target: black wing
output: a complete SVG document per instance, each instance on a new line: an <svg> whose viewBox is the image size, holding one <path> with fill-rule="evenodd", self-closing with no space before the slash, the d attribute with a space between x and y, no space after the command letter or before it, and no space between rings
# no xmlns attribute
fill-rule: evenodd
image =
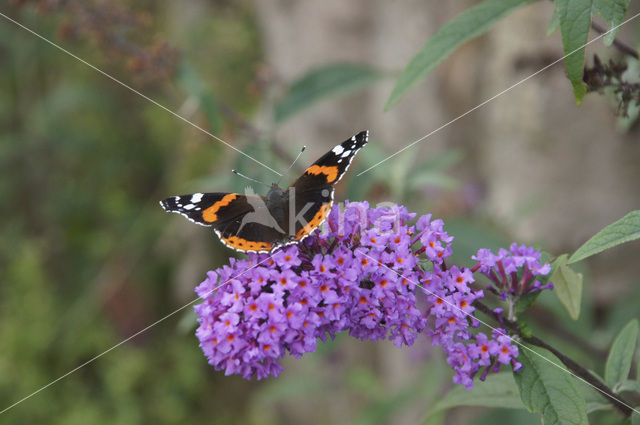
<svg viewBox="0 0 640 425"><path fill-rule="evenodd" d="M234 193L197 193L170 197L159 202L165 211L178 213L186 217L191 221L204 226L213 226L218 224L231 218L251 212L252 210L248 202L244 199L245 195Z"/></svg>
<svg viewBox="0 0 640 425"><path fill-rule="evenodd" d="M176 196L165 199L159 202L165 211L179 213L195 223L206 226L212 226L216 234L225 245L236 250L244 252L268 252L277 247L279 242L287 238L268 212L263 197L255 195L244 195L236 193L197 193L186 195Z"/></svg>
<svg viewBox="0 0 640 425"><path fill-rule="evenodd" d="M309 167L305 171L288 189L290 203L294 197L296 217L295 224L295 239L300 240L308 235L324 221L329 213L333 202L334 189L333 185L343 177L357 152L368 142L368 131L362 131L344 142L336 146Z"/></svg>

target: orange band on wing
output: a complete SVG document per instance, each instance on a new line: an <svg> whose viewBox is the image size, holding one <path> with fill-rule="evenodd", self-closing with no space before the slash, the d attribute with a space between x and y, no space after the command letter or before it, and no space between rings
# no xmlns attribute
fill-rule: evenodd
<svg viewBox="0 0 640 425"><path fill-rule="evenodd" d="M320 209L314 216L301 230L296 233L295 239L298 240L309 234L319 226L326 218L330 212L333 202L329 202L322 205Z"/></svg>
<svg viewBox="0 0 640 425"><path fill-rule="evenodd" d="M306 170L306 173L316 175L323 174L327 176L327 183L331 183L337 179L339 170L337 166L325 166L313 165Z"/></svg>
<svg viewBox="0 0 640 425"><path fill-rule="evenodd" d="M222 242L228 246L234 249L241 251L254 251L258 252L263 251L269 251L273 248L273 244L268 242L257 242L251 241L235 236L231 236L227 238L221 237Z"/></svg>
<svg viewBox="0 0 640 425"><path fill-rule="evenodd" d="M221 200L216 202L211 206L203 211L202 214L203 219L207 222L214 222L218 220L217 211L222 207L229 205L233 200L237 198L237 194L226 194Z"/></svg>

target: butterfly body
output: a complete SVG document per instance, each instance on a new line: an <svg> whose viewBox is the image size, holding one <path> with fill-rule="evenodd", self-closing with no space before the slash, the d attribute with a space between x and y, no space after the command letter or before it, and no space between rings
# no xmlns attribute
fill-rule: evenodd
<svg viewBox="0 0 640 425"><path fill-rule="evenodd" d="M270 189L265 197L267 209L276 222L281 223L286 223L287 219L285 207L287 206L289 197L287 192L281 188L275 183L273 183Z"/></svg>
<svg viewBox="0 0 640 425"><path fill-rule="evenodd" d="M254 195L250 189L245 194L233 193L198 193L167 198L160 202L165 211L178 213L198 224L212 227L222 243L231 248L243 252L269 252L286 245L300 242L321 225L328 215L333 204L334 186L345 173L358 150L368 142L368 132L363 131L332 149L313 164L291 185L284 190L274 183L265 196Z"/></svg>

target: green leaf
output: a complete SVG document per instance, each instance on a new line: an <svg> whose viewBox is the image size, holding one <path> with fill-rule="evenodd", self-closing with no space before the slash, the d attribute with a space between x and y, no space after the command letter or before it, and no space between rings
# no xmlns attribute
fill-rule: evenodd
<svg viewBox="0 0 640 425"><path fill-rule="evenodd" d="M567 372L562 371L548 361L561 364L555 356L545 351L538 351L532 352L527 349L520 349L518 360L523 366L521 370L513 373L520 392L521 400L529 411L541 413L544 425L559 424L584 424L588 423L585 398L576 386L575 379Z"/></svg>
<svg viewBox="0 0 640 425"><path fill-rule="evenodd" d="M551 35L552 34L559 28L560 24L560 20L559 13L557 8L554 8L554 10L546 32L547 36Z"/></svg>
<svg viewBox="0 0 640 425"><path fill-rule="evenodd" d="M200 107L207 118L207 121L212 132L215 133L219 132L222 126L222 121L217 101L211 90L208 89L193 67L188 63L183 63L179 70L178 79L180 83L188 94L196 99Z"/></svg>
<svg viewBox="0 0 640 425"><path fill-rule="evenodd" d="M519 298L516 302L514 307L516 316L525 312L537 299L542 292L543 291L534 291L536 292L531 292L524 295Z"/></svg>
<svg viewBox="0 0 640 425"><path fill-rule="evenodd" d="M577 262L610 248L620 244L640 238L640 210L636 210L631 212L619 220L607 226L591 238L576 251L569 259L568 264Z"/></svg>
<svg viewBox="0 0 640 425"><path fill-rule="evenodd" d="M582 274L574 272L567 264L567 255L565 254L556 259L553 264L553 272L550 279L554 285L554 292L560 301L564 305L573 321L579 318L581 303L581 298L583 282Z"/></svg>
<svg viewBox="0 0 640 425"><path fill-rule="evenodd" d="M620 26L625 18L630 0L594 0L594 11L596 12L606 20L610 29L613 28L609 33L605 35L603 40L605 45L609 46L613 43Z"/></svg>
<svg viewBox="0 0 640 425"><path fill-rule="evenodd" d="M597 411L606 410L613 410L613 406L608 399L604 396L597 390L590 386L586 385L582 385L580 388L582 391L586 404L586 410L587 414Z"/></svg>
<svg viewBox="0 0 640 425"><path fill-rule="evenodd" d="M619 28L625 17L630 0L555 0L555 10L549 30L553 28L555 15L558 16L561 31L565 57L565 67L570 81L573 87L577 105L581 103L586 93L587 88L582 79L585 60L585 46L587 42L593 15L599 14L607 21L612 31L603 37L605 45L611 45Z"/></svg>
<svg viewBox="0 0 640 425"><path fill-rule="evenodd" d="M422 48L413 58L399 77L385 106L385 110L389 110L393 106L404 96L409 89L423 79L443 60L457 47L468 40L485 32L502 17L513 10L527 3L532 0L486 0L476 6L468 9L441 27L434 35L430 37Z"/></svg>
<svg viewBox="0 0 640 425"><path fill-rule="evenodd" d="M564 60L567 73L570 81L573 87L575 99L578 105L582 102L587 90L582 78L585 60L585 47L590 29L592 14L593 0L556 0L555 4L559 16L564 52L566 56Z"/></svg>
<svg viewBox="0 0 640 425"><path fill-rule="evenodd" d="M640 411L640 406L637 406L633 409L636 411L632 412L631 421L631 425L640 425L640 413L636 413L639 411Z"/></svg>
<svg viewBox="0 0 640 425"><path fill-rule="evenodd" d="M633 319L623 328L614 341L607 359L604 376L606 384L611 387L620 382L627 380L630 370L632 361L636 346L639 328L639 324L637 319Z"/></svg>
<svg viewBox="0 0 640 425"><path fill-rule="evenodd" d="M333 64L314 69L299 79L292 83L288 92L275 106L275 122L280 123L296 113L331 95L351 92L361 89L382 77L381 73L369 67L359 64L341 63L343 64Z"/></svg>
<svg viewBox="0 0 640 425"><path fill-rule="evenodd" d="M190 333L194 331L198 325L197 316L194 310L190 309L184 310L184 312L178 322L176 327L179 333L185 335Z"/></svg>
<svg viewBox="0 0 640 425"><path fill-rule="evenodd" d="M523 407L512 374L507 372L492 374L488 375L484 382L479 381L474 384L473 390L469 391L459 385L451 391L433 405L424 418L423 423L435 414L457 406L473 406L494 407L511 408L518 409Z"/></svg>
<svg viewBox="0 0 640 425"><path fill-rule="evenodd" d="M632 380L625 380L613 386L612 390L616 393L620 393L628 391L630 392L634 392L640 394L640 382Z"/></svg>

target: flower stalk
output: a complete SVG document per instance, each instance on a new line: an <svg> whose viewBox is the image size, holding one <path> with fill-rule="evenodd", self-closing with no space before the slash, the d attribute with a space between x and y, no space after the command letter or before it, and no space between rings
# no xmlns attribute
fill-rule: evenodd
<svg viewBox="0 0 640 425"><path fill-rule="evenodd" d="M600 392L607 397L610 401L621 413L627 417L631 416L632 410L628 403L595 376L588 370L552 346L538 338L532 335L528 336L523 335L517 322L504 318L501 313L491 309L480 301L475 301L474 306L486 315L496 320L503 326L511 331L512 333L523 341L535 346L545 349L553 354L574 374L594 387Z"/></svg>

